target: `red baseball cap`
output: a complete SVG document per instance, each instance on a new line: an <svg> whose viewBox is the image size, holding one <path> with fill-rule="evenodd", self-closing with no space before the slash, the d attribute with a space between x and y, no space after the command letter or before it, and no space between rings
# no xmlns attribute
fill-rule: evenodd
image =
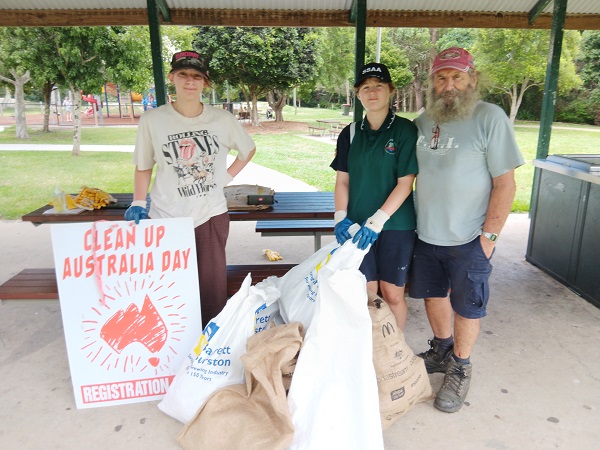
<svg viewBox="0 0 600 450"><path fill-rule="evenodd" d="M435 74L438 71L444 69L455 69L465 73L470 69L475 69L472 55L465 49L456 47L452 47L440 52L435 58L431 70L431 75Z"/></svg>

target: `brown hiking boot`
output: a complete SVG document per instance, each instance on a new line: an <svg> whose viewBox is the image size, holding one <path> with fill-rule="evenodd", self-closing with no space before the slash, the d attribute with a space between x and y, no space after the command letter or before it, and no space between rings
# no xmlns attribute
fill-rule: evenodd
<svg viewBox="0 0 600 450"><path fill-rule="evenodd" d="M437 409L449 413L457 412L462 406L466 398L470 386L472 369L472 364L461 364L456 362L454 358L450 358L444 380L443 384L435 399L434 405Z"/></svg>

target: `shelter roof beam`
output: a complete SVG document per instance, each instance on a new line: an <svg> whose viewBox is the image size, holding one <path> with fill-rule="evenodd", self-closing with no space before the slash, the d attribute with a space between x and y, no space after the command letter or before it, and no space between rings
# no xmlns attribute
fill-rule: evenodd
<svg viewBox="0 0 600 450"><path fill-rule="evenodd" d="M538 16L542 13L543 10L547 7L551 0L538 0L538 1L530 11L529 14L529 25L533 25Z"/></svg>
<svg viewBox="0 0 600 450"><path fill-rule="evenodd" d="M245 9L234 10L220 9L194 9L170 8L171 25L239 26L284 27L347 27L356 25L349 22L349 10L267 10ZM530 13L415 11L368 10L365 26L374 27L472 28L552 29L552 14L540 13L532 26L529 22ZM147 9L82 9L48 10L2 10L0 14L0 26L95 26L118 25L147 25ZM565 29L586 30L600 30L600 16L596 14L574 14L566 16Z"/></svg>

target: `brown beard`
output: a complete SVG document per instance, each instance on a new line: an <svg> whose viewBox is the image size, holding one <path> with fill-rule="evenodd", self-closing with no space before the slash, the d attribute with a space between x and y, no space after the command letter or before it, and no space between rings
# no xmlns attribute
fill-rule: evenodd
<svg viewBox="0 0 600 450"><path fill-rule="evenodd" d="M432 120L437 123L444 123L466 119L471 116L480 97L476 87L470 86L464 91L453 90L440 93L436 93L431 82L427 89L426 94L427 113Z"/></svg>

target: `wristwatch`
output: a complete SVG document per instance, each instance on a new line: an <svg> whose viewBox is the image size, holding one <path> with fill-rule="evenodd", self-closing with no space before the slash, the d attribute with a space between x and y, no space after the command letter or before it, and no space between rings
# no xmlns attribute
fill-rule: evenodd
<svg viewBox="0 0 600 450"><path fill-rule="evenodd" d="M493 233L484 231L483 233L482 231L482 235L488 239L493 242L497 241L498 237L498 234Z"/></svg>

